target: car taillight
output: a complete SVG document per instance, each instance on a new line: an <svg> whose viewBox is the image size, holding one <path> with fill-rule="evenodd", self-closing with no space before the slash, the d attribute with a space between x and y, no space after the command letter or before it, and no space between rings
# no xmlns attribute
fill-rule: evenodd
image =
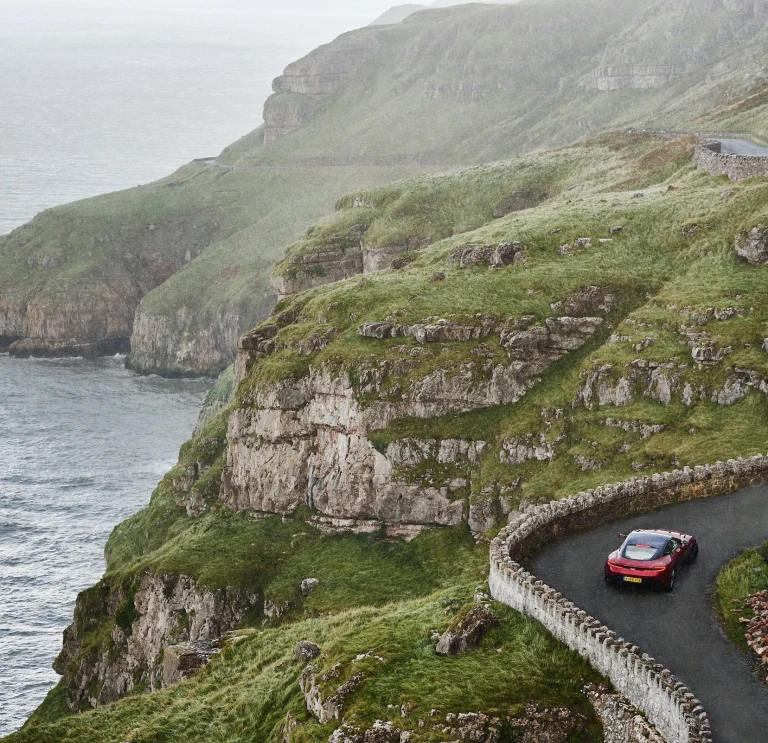
<svg viewBox="0 0 768 743"><path fill-rule="evenodd" d="M619 564L609 560L608 563L609 566L614 567L621 567Z"/></svg>
<svg viewBox="0 0 768 743"><path fill-rule="evenodd" d="M666 570L668 568L665 566L656 566L650 569L654 572L662 572Z"/></svg>

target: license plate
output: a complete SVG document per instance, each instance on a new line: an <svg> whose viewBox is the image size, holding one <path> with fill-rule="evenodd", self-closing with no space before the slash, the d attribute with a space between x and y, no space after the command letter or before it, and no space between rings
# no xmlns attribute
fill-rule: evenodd
<svg viewBox="0 0 768 743"><path fill-rule="evenodd" d="M643 582L641 578L626 576L622 579L626 582L635 583L639 584Z"/></svg>

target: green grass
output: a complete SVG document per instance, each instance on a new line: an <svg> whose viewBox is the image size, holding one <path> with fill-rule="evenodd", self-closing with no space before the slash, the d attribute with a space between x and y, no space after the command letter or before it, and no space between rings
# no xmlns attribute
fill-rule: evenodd
<svg viewBox="0 0 768 743"><path fill-rule="evenodd" d="M764 218L768 188L762 178L729 185L730 199L720 199L726 182L696 170L690 165L691 142L685 139L669 142L645 136L612 135L558 151L508 163L398 183L341 199L335 215L320 223L295 250L314 250L344 234L351 223L367 225L372 241L397 236L403 214L415 215L410 225L418 239L432 232L439 237L454 228L435 204L450 202L453 224L488 221L478 228L440 240L414 253L415 259L405 267L316 288L284 300L276 309L279 351L256 364L239 390L237 404L249 406L255 390L285 378L299 378L324 365L338 374L348 374L362 406L382 399L405 400L411 387L434 371L474 364L478 383L485 379L475 353L481 349L494 364L509 363L496 334L477 342L427 344L414 362L410 352L417 344L413 339L373 340L357 336L360 323L388 318L407 325L435 316L475 325L478 313L504 326L508 319L532 314L539 323L558 313L551 306L587 284L597 284L617 297L615 307L591 342L547 368L536 386L518 403L429 418L403 418L369 436L381 453L391 442L405 438L462 438L489 442L478 467L443 465L431 460L395 473L407 481L431 485L469 474L472 497L504 487L515 500L558 497L606 482L763 451L768 410L763 393L755 390L729 407L711 402L711 395L736 374L768 375L768 358L761 347L768 318L768 274L739 260L733 248L734 234ZM630 375L634 360L672 364L676 387L669 407L653 401L641 383L634 383L634 400L630 406L588 409L575 403L589 373L609 364L608 380ZM461 269L447 260L454 247L468 243L493 244L514 239L526 243L527 263L491 272L484 268ZM500 182L519 187L518 177L551 181L553 197L539 207L490 221L485 210L499 195ZM503 465L498 455L506 438L544 434L555 447L554 461ZM706 333L717 346L733 348L721 363L699 368L692 359L684 326ZM602 425L608 416L639 422L664 424L664 432L647 437ZM322 352L307 356L298 347L309 334L326 332L331 327L339 334ZM557 246L583 236L592 237L593 246L563 258ZM368 387L369 372L385 363L393 366L380 391ZM699 324L691 316L732 307L741 313L727 320L707 319ZM684 384L707 392L688 407L681 400ZM616 224L625 228L608 243L597 243ZM598 469L583 471L580 460L597 461ZM437 269L446 275L442 282L429 281ZM632 346L647 339L653 344L638 350ZM632 198L638 187L645 191L644 198ZM354 199L373 206L353 208ZM556 409L564 411L558 421L552 421Z"/></svg>
<svg viewBox="0 0 768 743"><path fill-rule="evenodd" d="M738 621L741 617L750 618L755 615L743 602L752 595L768 589L768 541L760 547L747 550L727 564L717 576L715 587L715 604L719 620L729 638L742 650L749 651L746 640L744 625Z"/></svg>
<svg viewBox="0 0 768 743"><path fill-rule="evenodd" d="M340 663L339 684L353 672L363 672L364 681L345 703L345 720L355 725L370 726L377 719L388 718L417 733L416 741L438 741L431 729L419 732L418 719L429 719L429 710L438 709L443 713L477 711L516 715L531 701L542 707L566 707L584 720L575 741L594 741L600 728L581 690L583 684L600 680L585 661L553 639L540 625L501 605L493 606L501 621L476 650L455 658L436 657L430 630L444 630L452 620L444 611L444 599L467 600L471 594L471 584L459 581L440 591L380 607L357 608L265 630L244 632L245 639L230 647L194 678L169 689L149 695L134 696L98 710L52 722L42 713L24 730L5 739L10 743L77 743L167 743L192 739L236 743L280 740L280 728L288 712L300 723L294 741L324 743L337 724L321 725L309 717L297 682L302 666L292 657L296 641L310 639L318 643L325 654L318 662L318 673ZM412 711L402 720L399 707L407 701ZM356 656L370 652L385 660L371 658L355 661ZM51 707L61 695L55 690L49 699Z"/></svg>

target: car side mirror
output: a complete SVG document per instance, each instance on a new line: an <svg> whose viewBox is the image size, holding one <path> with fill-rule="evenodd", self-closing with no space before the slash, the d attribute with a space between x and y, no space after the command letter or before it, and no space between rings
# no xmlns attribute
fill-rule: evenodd
<svg viewBox="0 0 768 743"><path fill-rule="evenodd" d="M628 534L623 533L619 533L618 537L619 536L622 539L626 539L627 535Z"/></svg>

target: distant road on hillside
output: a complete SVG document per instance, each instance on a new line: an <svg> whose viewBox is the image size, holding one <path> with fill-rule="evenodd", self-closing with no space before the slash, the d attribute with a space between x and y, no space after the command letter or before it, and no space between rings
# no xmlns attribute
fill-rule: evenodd
<svg viewBox="0 0 768 743"><path fill-rule="evenodd" d="M722 152L728 154L732 154L752 156L759 156L768 157L768 147L761 146L745 139L716 138L717 139L722 145Z"/></svg>

